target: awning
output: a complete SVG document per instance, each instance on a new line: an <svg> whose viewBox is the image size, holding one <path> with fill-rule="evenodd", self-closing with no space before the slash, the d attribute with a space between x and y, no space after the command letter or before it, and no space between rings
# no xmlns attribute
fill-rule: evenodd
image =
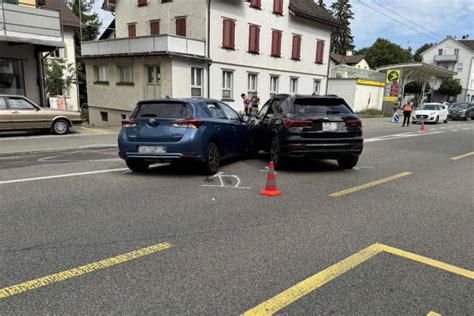
<svg viewBox="0 0 474 316"><path fill-rule="evenodd" d="M384 72L388 70L401 70L402 74L402 77L405 82L414 80L417 81L425 82L429 81L433 78L450 78L454 76L456 72L440 67L433 65L425 63L420 62L418 63L405 63L393 65L385 66L377 69L377 71Z"/></svg>

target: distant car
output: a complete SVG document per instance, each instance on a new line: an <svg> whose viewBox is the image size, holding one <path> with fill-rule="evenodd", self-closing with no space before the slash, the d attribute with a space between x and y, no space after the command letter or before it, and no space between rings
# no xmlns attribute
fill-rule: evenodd
<svg viewBox="0 0 474 316"><path fill-rule="evenodd" d="M474 119L474 103L462 102L458 102L456 103L452 103L454 104L450 107L448 117L453 120L460 119L466 120L470 117L473 121Z"/></svg>
<svg viewBox="0 0 474 316"><path fill-rule="evenodd" d="M83 121L79 112L54 110L40 107L26 97L14 95L0 95L0 131L33 130L48 130L55 134L60 135L67 134L72 126L81 125Z"/></svg>
<svg viewBox="0 0 474 316"><path fill-rule="evenodd" d="M159 162L177 162L192 161L200 163L203 171L207 174L213 174L217 172L221 159L245 154L249 138L249 128L242 118L228 105L219 101L210 99L159 99L139 102L129 118L122 121L122 129L118 138L119 154L131 170L137 172L145 172L151 164Z"/></svg>
<svg viewBox="0 0 474 316"><path fill-rule="evenodd" d="M442 103L424 103L420 108L413 111L412 116L412 123L416 124L417 123L422 121L425 123L430 122L436 124L440 121L447 123L448 117L448 106Z"/></svg>
<svg viewBox="0 0 474 316"><path fill-rule="evenodd" d="M352 169L357 163L363 148L362 125L360 120L341 97L331 96L276 95L266 102L256 118L252 118L250 122L253 127L251 137L252 151L263 149L269 152L276 169L284 169L291 159L304 158L336 159L341 169Z"/></svg>

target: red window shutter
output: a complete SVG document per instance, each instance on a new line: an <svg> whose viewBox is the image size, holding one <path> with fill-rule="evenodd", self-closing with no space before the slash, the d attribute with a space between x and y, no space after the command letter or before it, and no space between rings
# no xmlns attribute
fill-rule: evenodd
<svg viewBox="0 0 474 316"><path fill-rule="evenodd" d="M235 20L225 19L223 21L223 45L222 43L223 48L234 49L235 45Z"/></svg>
<svg viewBox="0 0 474 316"><path fill-rule="evenodd" d="M322 40L317 40L317 46L316 59L316 63L321 64L323 63L324 50L325 42Z"/></svg>
<svg viewBox="0 0 474 316"><path fill-rule="evenodd" d="M159 35L160 33L160 26L159 21L154 21L150 22L150 34L153 35Z"/></svg>
<svg viewBox="0 0 474 316"><path fill-rule="evenodd" d="M282 35L281 31L274 31L276 30L272 31L272 48L271 55L274 57L280 57L281 55L281 39Z"/></svg>
<svg viewBox="0 0 474 316"><path fill-rule="evenodd" d="M274 0L273 13L278 14L282 14L283 12L283 0Z"/></svg>
<svg viewBox="0 0 474 316"><path fill-rule="evenodd" d="M138 0L138 6L146 6L147 4L147 0Z"/></svg>
<svg viewBox="0 0 474 316"><path fill-rule="evenodd" d="M186 35L186 18L184 17L182 18L177 18L176 21L176 34L177 36L181 36L185 37Z"/></svg>
<svg viewBox="0 0 474 316"><path fill-rule="evenodd" d="M249 52L255 53L259 53L259 36L260 30L258 26L254 25L250 25L249 30Z"/></svg>
<svg viewBox="0 0 474 316"><path fill-rule="evenodd" d="M136 37L136 25L134 24L129 24L128 27L128 36L131 37Z"/></svg>
<svg viewBox="0 0 474 316"><path fill-rule="evenodd" d="M261 0L250 0L250 6L256 8L260 9L261 7Z"/></svg>
<svg viewBox="0 0 474 316"><path fill-rule="evenodd" d="M301 42L301 36L297 35L293 35L292 52L292 59L295 60L300 60Z"/></svg>

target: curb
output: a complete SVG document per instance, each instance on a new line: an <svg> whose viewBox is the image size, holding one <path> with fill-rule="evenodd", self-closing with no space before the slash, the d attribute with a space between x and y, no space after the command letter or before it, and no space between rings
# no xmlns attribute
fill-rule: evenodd
<svg viewBox="0 0 474 316"><path fill-rule="evenodd" d="M4 153L0 153L0 157L20 156L37 154L48 153L56 153L74 151L92 150L101 149L106 149L117 148L117 146L112 146L110 145L106 146L102 146L87 145L83 146L74 148L63 148L49 149L33 151L11 152Z"/></svg>

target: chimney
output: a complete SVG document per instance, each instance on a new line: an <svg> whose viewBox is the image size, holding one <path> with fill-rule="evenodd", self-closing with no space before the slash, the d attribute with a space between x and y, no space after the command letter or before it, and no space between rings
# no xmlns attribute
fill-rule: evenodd
<svg viewBox="0 0 474 316"><path fill-rule="evenodd" d="M462 38L464 40L470 39L469 38L469 34L465 34L467 35L463 35Z"/></svg>
<svg viewBox="0 0 474 316"><path fill-rule="evenodd" d="M351 50L347 50L346 52L346 56L353 56L353 51Z"/></svg>

